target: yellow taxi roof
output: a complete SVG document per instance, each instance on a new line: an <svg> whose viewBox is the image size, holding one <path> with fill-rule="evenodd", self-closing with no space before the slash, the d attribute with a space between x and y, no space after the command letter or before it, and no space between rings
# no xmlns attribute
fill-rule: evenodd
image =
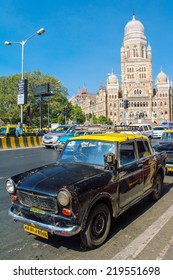
<svg viewBox="0 0 173 280"><path fill-rule="evenodd" d="M148 139L148 137L140 134L116 133L111 133L109 134L95 134L80 136L71 138L71 140L92 140L101 141L118 142L123 142L127 140L142 139Z"/></svg>
<svg viewBox="0 0 173 280"><path fill-rule="evenodd" d="M167 129L163 132L172 133L173 133L173 129Z"/></svg>
<svg viewBox="0 0 173 280"><path fill-rule="evenodd" d="M16 125L4 125L0 126L0 128L5 128L10 127L14 128L19 126Z"/></svg>

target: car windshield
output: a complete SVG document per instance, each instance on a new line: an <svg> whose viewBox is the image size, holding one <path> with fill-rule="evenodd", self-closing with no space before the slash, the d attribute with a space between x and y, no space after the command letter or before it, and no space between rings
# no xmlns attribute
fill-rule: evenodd
<svg viewBox="0 0 173 280"><path fill-rule="evenodd" d="M63 151L62 152L58 161L61 162L76 162L89 164L100 165L104 165L104 155L111 152L115 154L115 143L103 141L91 140L72 140L68 141Z"/></svg>
<svg viewBox="0 0 173 280"><path fill-rule="evenodd" d="M153 130L158 130L156 131L161 130L159 131L164 130L166 129L163 127L154 127Z"/></svg>
<svg viewBox="0 0 173 280"><path fill-rule="evenodd" d="M63 133L67 132L68 129L70 129L70 126L59 126L55 129L50 131L52 133Z"/></svg>
<svg viewBox="0 0 173 280"><path fill-rule="evenodd" d="M170 142L171 141L172 143L173 139L173 132L163 132L161 139L161 142Z"/></svg>
<svg viewBox="0 0 173 280"><path fill-rule="evenodd" d="M6 135L6 130L8 129L4 128L0 128L0 135Z"/></svg>

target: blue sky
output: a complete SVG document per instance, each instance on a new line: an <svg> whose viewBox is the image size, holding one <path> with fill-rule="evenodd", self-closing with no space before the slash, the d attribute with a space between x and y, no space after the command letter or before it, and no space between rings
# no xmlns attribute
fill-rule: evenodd
<svg viewBox="0 0 173 280"><path fill-rule="evenodd" d="M30 71L39 70L44 74L48 74L54 76L62 82L63 86L67 87L69 92L69 97L77 94L77 91L82 89L85 84L89 93L95 93L99 90L100 84L105 85L109 73L113 70L115 74L120 75L120 49L122 45L125 24L132 19L133 9L135 14L136 19L141 21L144 27L146 37L152 48L153 62L153 82L162 68L171 80L173 80L173 18L172 14L173 10L173 1L157 0L5 0L0 0L0 76L8 76L21 72L21 45L4 46L4 41L15 41L19 42L27 38L41 28L45 28L46 32L40 36L36 36L25 44L25 52L24 71Z"/></svg>

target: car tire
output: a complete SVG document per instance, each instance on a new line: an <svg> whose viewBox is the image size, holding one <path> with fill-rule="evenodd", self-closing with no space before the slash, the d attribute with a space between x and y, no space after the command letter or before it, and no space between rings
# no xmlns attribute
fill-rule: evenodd
<svg viewBox="0 0 173 280"><path fill-rule="evenodd" d="M111 216L110 211L107 205L102 203L101 203L92 208L88 218L85 230L81 232L80 236L81 236L82 243L88 248L96 248L102 245L107 238L108 235L110 230L111 220Z"/></svg>
<svg viewBox="0 0 173 280"><path fill-rule="evenodd" d="M153 191L150 195L151 200L155 201L159 200L162 195L163 189L163 180L161 175L159 174L158 173L154 181L153 186Z"/></svg>

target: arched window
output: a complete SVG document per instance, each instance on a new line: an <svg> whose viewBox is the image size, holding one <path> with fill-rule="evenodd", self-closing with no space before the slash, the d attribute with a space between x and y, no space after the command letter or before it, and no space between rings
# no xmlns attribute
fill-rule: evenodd
<svg viewBox="0 0 173 280"><path fill-rule="evenodd" d="M163 105L161 101L160 104L161 107Z"/></svg>
<svg viewBox="0 0 173 280"><path fill-rule="evenodd" d="M134 45L133 50L133 55L134 57L138 57L138 50L136 45Z"/></svg>
<svg viewBox="0 0 173 280"><path fill-rule="evenodd" d="M144 45L141 49L141 55L144 59Z"/></svg>

